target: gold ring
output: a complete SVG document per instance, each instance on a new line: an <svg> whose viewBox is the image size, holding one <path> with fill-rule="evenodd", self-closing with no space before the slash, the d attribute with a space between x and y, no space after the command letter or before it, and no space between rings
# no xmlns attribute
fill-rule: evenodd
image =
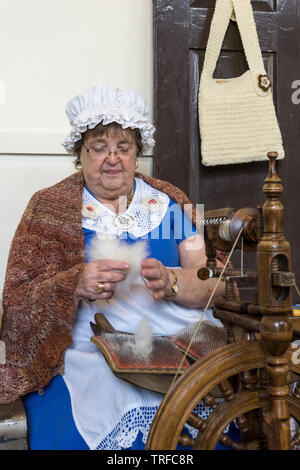
<svg viewBox="0 0 300 470"><path fill-rule="evenodd" d="M96 292L98 294L102 294L104 292L105 288L105 283L101 282L100 281L97 285Z"/></svg>

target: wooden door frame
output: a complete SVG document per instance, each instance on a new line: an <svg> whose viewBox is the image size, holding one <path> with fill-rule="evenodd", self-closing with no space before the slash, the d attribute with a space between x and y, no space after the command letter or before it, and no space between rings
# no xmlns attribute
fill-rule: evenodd
<svg viewBox="0 0 300 470"><path fill-rule="evenodd" d="M154 93L154 123L156 127L156 142L154 154L154 176L168 181L176 185L180 181L182 190L189 194L190 163L189 140L189 73L188 62L189 48L187 47L189 35L189 25L186 20L189 16L189 2L185 0L174 0L171 7L169 0L154 0ZM165 30L164 25L171 21L167 17L171 17L175 27ZM178 115L175 101L181 102L182 110ZM166 128L174 130L170 136L163 132ZM175 82L180 83L180 88L173 87ZM172 47L166 47L165 44L174 45L176 53ZM174 61L174 52L178 60Z"/></svg>

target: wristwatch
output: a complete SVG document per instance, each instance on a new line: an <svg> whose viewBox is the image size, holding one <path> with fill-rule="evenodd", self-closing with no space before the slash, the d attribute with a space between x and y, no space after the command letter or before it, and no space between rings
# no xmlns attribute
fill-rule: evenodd
<svg viewBox="0 0 300 470"><path fill-rule="evenodd" d="M177 281L177 275L175 271L171 269L170 270L174 278L174 282L171 288L171 292L169 296L167 297L176 296L179 291L179 287Z"/></svg>

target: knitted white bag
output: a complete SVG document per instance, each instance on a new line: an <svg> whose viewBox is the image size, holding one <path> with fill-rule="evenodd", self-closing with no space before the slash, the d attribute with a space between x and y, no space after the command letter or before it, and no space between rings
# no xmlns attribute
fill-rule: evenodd
<svg viewBox="0 0 300 470"><path fill-rule="evenodd" d="M200 128L202 161L204 165L208 166L266 160L268 152L273 151L278 153L278 159L284 158L284 152L280 130L278 124L272 96L271 83L266 73L263 62L254 18L250 0L217 0L210 31L199 89L199 124ZM223 42L232 14L235 14L249 68L244 74L236 78L226 79L214 79L213 75Z"/></svg>

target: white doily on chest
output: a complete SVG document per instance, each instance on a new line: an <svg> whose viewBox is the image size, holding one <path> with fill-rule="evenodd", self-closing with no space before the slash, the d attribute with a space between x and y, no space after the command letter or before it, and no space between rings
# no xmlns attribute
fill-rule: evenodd
<svg viewBox="0 0 300 470"><path fill-rule="evenodd" d="M165 215L168 209L170 199L166 194L152 187L139 178L135 178L135 190L133 198L130 205L124 213L118 215L98 201L85 187L83 193L82 226L87 229L92 230L105 235L120 237L126 232L137 238L144 236L159 226Z"/></svg>

